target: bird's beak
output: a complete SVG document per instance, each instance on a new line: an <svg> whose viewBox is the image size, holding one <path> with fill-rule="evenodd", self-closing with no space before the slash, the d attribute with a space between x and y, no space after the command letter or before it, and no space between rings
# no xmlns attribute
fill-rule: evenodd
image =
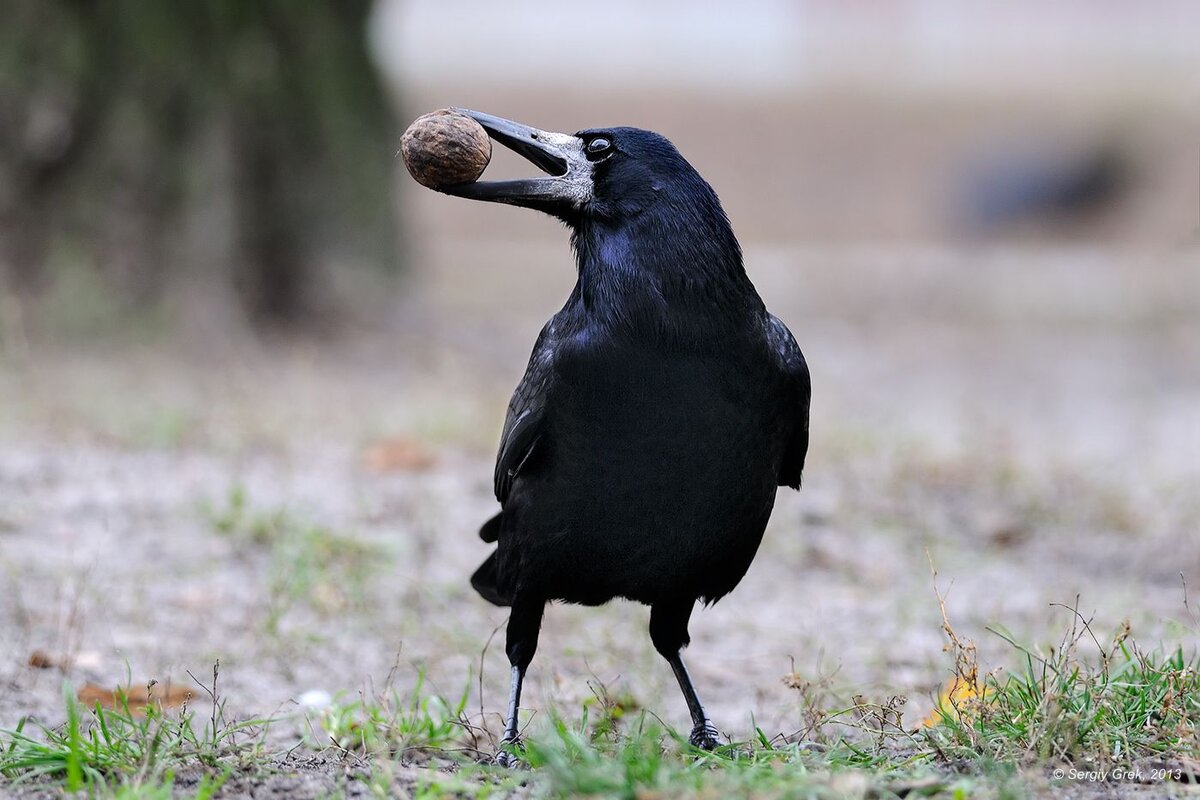
<svg viewBox="0 0 1200 800"><path fill-rule="evenodd" d="M585 156L581 139L573 135L544 131L506 119L468 109L454 108L455 112L471 117L483 127L490 137L522 156L546 173L546 177L498 181L481 181L443 186L437 190L454 196L533 208L565 218L578 210L592 198L591 164Z"/></svg>

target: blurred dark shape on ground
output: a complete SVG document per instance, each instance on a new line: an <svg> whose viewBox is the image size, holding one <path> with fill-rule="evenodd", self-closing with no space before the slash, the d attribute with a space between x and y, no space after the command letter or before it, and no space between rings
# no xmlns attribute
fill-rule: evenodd
<svg viewBox="0 0 1200 800"><path fill-rule="evenodd" d="M110 0L18 0L8 6L0 33L0 261L13 294L34 298L53 281L56 268L65 261L84 262L128 310L152 306L174 285L187 285L189 303L195 292L239 308L259 327L309 325L333 312L323 290L332 264L390 271L398 264L392 156L395 138L387 97L368 55L366 31L370 0L330 0L302 4L221 0L160 4Z"/></svg>
<svg viewBox="0 0 1200 800"><path fill-rule="evenodd" d="M957 223L968 232L977 235L1009 234L1027 230L1064 235L1086 235L1112 212L1126 196L1136 177L1125 148L1116 138L1089 147L1064 149L1045 142L1034 145L1016 145L983 153L965 167L958 196Z"/></svg>

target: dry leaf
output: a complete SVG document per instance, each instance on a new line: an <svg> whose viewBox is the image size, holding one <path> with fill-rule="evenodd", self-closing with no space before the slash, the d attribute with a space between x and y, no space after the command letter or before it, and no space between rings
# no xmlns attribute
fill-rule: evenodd
<svg viewBox="0 0 1200 800"><path fill-rule="evenodd" d="M362 462L367 469L379 473L401 471L422 471L434 465L436 456L424 445L416 440L398 437L394 437L379 442L367 448L362 455Z"/></svg>
<svg viewBox="0 0 1200 800"><path fill-rule="evenodd" d="M36 649L30 655L28 661L28 665L33 668L42 669L58 669L63 670L67 669L68 665L67 659L54 656L44 650Z"/></svg>
<svg viewBox="0 0 1200 800"><path fill-rule="evenodd" d="M922 727L932 727L942 722L957 719L988 703L987 690L975 680L956 676L939 693L938 700L933 711L922 723Z"/></svg>
<svg viewBox="0 0 1200 800"><path fill-rule="evenodd" d="M161 708L179 706L193 696L194 692L189 687L170 684L162 684L152 681L148 685L128 687L119 687L111 690L88 682L77 691L77 699L89 707L98 704L107 708L122 709L127 705L130 711L140 711L153 704Z"/></svg>

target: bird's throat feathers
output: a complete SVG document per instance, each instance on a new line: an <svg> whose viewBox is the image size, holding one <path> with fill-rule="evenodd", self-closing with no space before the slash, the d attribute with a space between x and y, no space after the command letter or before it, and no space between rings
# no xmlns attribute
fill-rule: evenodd
<svg viewBox="0 0 1200 800"><path fill-rule="evenodd" d="M698 208L652 206L620 219L586 218L575 226L572 242L576 255L579 281L571 299L592 321L636 335L694 337L700 331L718 335L724 327L742 321L747 313L762 312L762 303L745 273L741 250L725 215L713 195L711 205Z"/></svg>

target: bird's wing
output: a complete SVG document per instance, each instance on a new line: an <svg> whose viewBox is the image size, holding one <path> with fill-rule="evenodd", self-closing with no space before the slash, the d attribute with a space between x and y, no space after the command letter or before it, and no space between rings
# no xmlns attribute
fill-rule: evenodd
<svg viewBox="0 0 1200 800"><path fill-rule="evenodd" d="M789 390L789 403L793 406L789 412L792 424L779 473L779 485L799 488L809 442L809 410L811 395L811 386L809 372L805 359L791 332L784 323L772 315L769 319L769 337L773 348L781 360L781 365Z"/></svg>
<svg viewBox="0 0 1200 800"><path fill-rule="evenodd" d="M502 435L494 473L494 489L496 498L504 504L511 490L513 481L532 456L542 435L545 414L547 384L551 372L556 340L552 320L543 329L536 342L523 378L511 398Z"/></svg>

